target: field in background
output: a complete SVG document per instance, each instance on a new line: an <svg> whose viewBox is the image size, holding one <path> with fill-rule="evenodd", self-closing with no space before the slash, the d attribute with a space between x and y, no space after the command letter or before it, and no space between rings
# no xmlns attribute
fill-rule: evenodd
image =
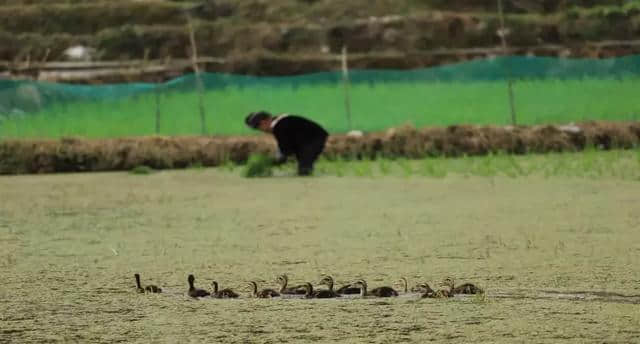
<svg viewBox="0 0 640 344"><path fill-rule="evenodd" d="M237 168L194 169L137 175L122 173L65 174L38 176L0 177L0 229L2 282L0 296L4 302L0 340L23 342L50 340L81 341L160 341L291 342L365 341L376 342L424 342L430 340L501 342L525 341L554 342L629 342L640 336L639 296L640 275L634 264L640 259L640 201L640 185L637 180L638 162L635 151L516 157L520 166L536 166L531 173L509 178L489 171L499 170L508 157L429 159L436 166L449 166L446 178L439 172L428 178L415 173L403 179L404 161L387 161L389 171L374 178L359 178L359 164L382 162L319 163L321 176L314 178L289 178L243 179ZM275 275L287 272L293 281L317 281L321 273L331 273L340 283L363 277L373 286L389 285L400 276L435 284L446 276L478 283L488 291L487 298L457 298L449 300L421 300L411 297L381 300L189 300L185 295L187 274L195 273L198 286L206 287L214 278L227 287L238 288L251 278L273 288ZM156 297L135 294L133 272L141 272L144 282L161 284L167 292ZM355 172L330 172L332 168Z"/></svg>
<svg viewBox="0 0 640 344"><path fill-rule="evenodd" d="M160 108L159 135L195 135L201 132L197 92L168 90L160 93L159 98L152 92L120 100L106 99L102 101L54 104L35 114L13 115L0 120L0 138L36 138L74 136L94 138L150 135L155 133L157 108ZM361 83L352 85L350 92L351 96L353 128L369 131L378 130L409 123L419 126L466 124L510 124L510 115L506 84L502 81L454 82L397 82ZM349 131L344 104L344 91L341 83L324 83L306 84L228 86L224 88L207 91L204 99L207 133L229 135L251 133L244 125L244 118L249 112L264 109L274 112L287 112L300 114L313 118L334 133ZM517 117L518 124L564 123L588 120L640 120L640 104L635 93L640 86L640 78L620 79L542 80L519 81L515 84Z"/></svg>

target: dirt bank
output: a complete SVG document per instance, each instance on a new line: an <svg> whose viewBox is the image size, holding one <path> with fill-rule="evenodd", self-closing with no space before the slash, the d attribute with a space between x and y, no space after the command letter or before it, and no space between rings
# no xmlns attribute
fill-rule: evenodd
<svg viewBox="0 0 640 344"><path fill-rule="evenodd" d="M348 159L374 158L379 156L417 158L431 156L483 155L493 152L503 152L514 154L577 151L593 145L599 149L632 148L640 145L640 122L587 122L575 125L557 126L529 126L507 127L459 125L416 129L408 126L377 133L370 133L360 137L351 137L344 135L332 135L323 156L329 159L343 158ZM148 137L94 140L74 138L67 138L59 140L10 140L0 141L0 174L48 173L61 172L128 170L136 166L145 165L158 169L184 168L192 165L217 166L229 161L244 163L252 152L271 153L275 147L274 140L267 136L249 136L245 137Z"/></svg>

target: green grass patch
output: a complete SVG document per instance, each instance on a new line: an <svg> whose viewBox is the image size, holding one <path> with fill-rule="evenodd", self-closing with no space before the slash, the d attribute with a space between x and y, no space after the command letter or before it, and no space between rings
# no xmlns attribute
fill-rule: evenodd
<svg viewBox="0 0 640 344"><path fill-rule="evenodd" d="M600 151L593 149L588 149L582 152L521 155L493 154L482 156L451 158L430 158L411 160L403 158L395 159L386 159L346 161L342 160L332 161L321 159L316 165L316 176L332 176L343 177L347 176L374 177L394 176L401 177L427 177L440 179L450 175L466 177L503 177L516 178L534 176L547 178L556 177L573 177L594 179L605 178L640 181L640 150L626 150ZM294 174L295 164L288 164L285 169L286 173Z"/></svg>

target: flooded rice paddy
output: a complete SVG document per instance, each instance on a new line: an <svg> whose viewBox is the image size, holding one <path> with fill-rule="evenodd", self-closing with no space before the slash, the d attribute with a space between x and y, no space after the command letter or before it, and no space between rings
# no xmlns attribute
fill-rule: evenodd
<svg viewBox="0 0 640 344"><path fill-rule="evenodd" d="M0 342L220 342L261 343L350 342L381 343L445 341L464 342L635 342L640 336L640 182L611 179L447 177L443 179L419 177L343 177L243 179L237 173L209 169L160 172L145 176L117 173L0 177ZM286 272L293 283L318 282L322 274L331 274L339 285L363 277L371 287L391 284L403 275L413 284L424 281L436 286L445 277L479 284L487 293L483 296L458 296L448 299L420 299L417 294L383 299L251 299L243 289L248 280L257 280L261 287L276 287L275 276ZM239 300L193 299L186 296L187 274L194 273L197 287L208 289L212 280L242 293ZM163 294L136 294L133 273L141 272L143 283L163 286Z"/></svg>

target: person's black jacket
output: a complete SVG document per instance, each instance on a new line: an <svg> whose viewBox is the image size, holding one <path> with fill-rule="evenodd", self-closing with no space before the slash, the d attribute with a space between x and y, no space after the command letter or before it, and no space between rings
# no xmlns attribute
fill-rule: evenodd
<svg viewBox="0 0 640 344"><path fill-rule="evenodd" d="M328 134L326 130L316 123L308 119L294 115L281 115L273 120L272 125L272 132L276 139L278 144L282 159L286 159L286 156L294 155L299 158L303 156L314 159L319 155L324 147Z"/></svg>

